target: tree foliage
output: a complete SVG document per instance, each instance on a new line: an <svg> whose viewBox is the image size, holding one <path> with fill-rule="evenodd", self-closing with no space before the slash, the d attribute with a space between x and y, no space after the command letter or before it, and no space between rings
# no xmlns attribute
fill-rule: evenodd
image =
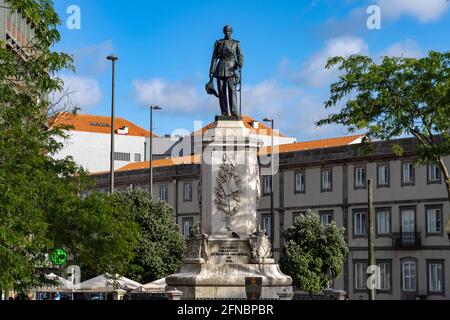
<svg viewBox="0 0 450 320"><path fill-rule="evenodd" d="M319 293L329 285L331 280L339 276L342 272L346 256L348 253L348 248L343 236L343 232L333 223L326 226L322 225L319 215L309 212L301 216L299 220L291 227L286 230L286 244L280 259L280 265L284 273L290 275L293 279L294 284L299 288L310 293Z"/></svg>
<svg viewBox="0 0 450 320"><path fill-rule="evenodd" d="M444 162L443 157L450 154L450 52L442 53L431 51L426 57L418 59L412 58L386 57L378 64L369 57L360 55L353 55L346 59L339 57L330 58L326 68L337 66L343 73L337 82L332 84L330 97L326 104L326 108L338 106L342 107L338 113L333 114L317 123L320 127L327 124L340 124L348 127L350 132L361 130L368 131L364 143L376 139L387 140L406 134L414 136L419 143L418 162L423 164L436 163L442 171L450 200L450 177L448 169ZM394 150L399 156L404 152L399 144L394 144ZM346 101L341 105L342 100Z"/></svg>
<svg viewBox="0 0 450 320"><path fill-rule="evenodd" d="M129 191L117 195L118 206L123 207L128 218L139 225L139 239L138 244L134 251L135 256L129 267L128 276L143 283L147 283L159 279L176 272L182 264L186 250L186 244L183 236L179 231L175 221L174 209L165 202L157 200L150 200L148 192L140 191Z"/></svg>
<svg viewBox="0 0 450 320"><path fill-rule="evenodd" d="M65 134L62 127L48 126L47 112L51 103L47 98L49 93L61 91L63 84L57 73L64 69L73 70L72 59L68 54L56 52L51 49L60 39L57 27L60 21L50 0L11 0L6 3L13 10L18 9L34 25L35 37L22 48L11 48L0 42L0 270L0 290L24 290L40 284L44 278L41 273L49 266L47 255L56 248L65 248L73 261L101 273L122 271L132 257L138 229L133 222L126 221L119 210L108 200L97 194L84 199L78 197L87 185L87 174L69 157L60 161L52 158L61 148Z"/></svg>

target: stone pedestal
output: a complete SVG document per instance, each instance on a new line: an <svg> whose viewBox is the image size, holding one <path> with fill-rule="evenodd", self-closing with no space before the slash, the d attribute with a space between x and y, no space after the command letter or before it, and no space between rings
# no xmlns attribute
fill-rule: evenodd
<svg viewBox="0 0 450 320"><path fill-rule="evenodd" d="M202 142L202 159L201 188L199 188L199 203L201 210L201 224L193 228L188 243L188 253L184 264L179 273L166 277L167 291L176 289L183 292L182 299L245 299L248 295L246 281L251 279L260 284L260 299L278 299L280 292L292 293L292 279L282 273L272 258L271 244L264 231L258 227L257 212L260 196L259 164L257 158L259 143L257 136L251 135L250 130L245 127L242 121L229 121L219 118L214 127L205 132Z"/></svg>

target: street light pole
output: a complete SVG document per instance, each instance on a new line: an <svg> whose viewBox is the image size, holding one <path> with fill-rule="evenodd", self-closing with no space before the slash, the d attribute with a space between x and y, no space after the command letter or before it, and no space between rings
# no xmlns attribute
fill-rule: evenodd
<svg viewBox="0 0 450 320"><path fill-rule="evenodd" d="M271 214L271 219L273 219L274 201L274 174L273 166L274 158L274 119L266 118L262 121L266 122L270 122L271 124L271 191L270 195L271 197L270 202L271 210L270 208Z"/></svg>
<svg viewBox="0 0 450 320"><path fill-rule="evenodd" d="M368 247L369 264L371 267L376 265L375 254L375 209L373 205L373 180L369 178L368 183L368 214L369 218ZM369 290L369 300L376 300L376 287L372 286ZM380 276L375 272L375 282L378 283L379 279L376 277Z"/></svg>
<svg viewBox="0 0 450 320"><path fill-rule="evenodd" d="M112 61L112 91L111 114L111 139L110 162L110 193L113 194L114 192L114 164L115 144L115 140L114 142L115 134L115 79L115 63L118 59L119 58L113 55L109 55L106 59Z"/></svg>
<svg viewBox="0 0 450 320"><path fill-rule="evenodd" d="M150 162L149 166L150 168L149 183L149 187L150 199L154 198L153 197L153 167L152 163L153 159L153 110L162 110L162 108L158 106L152 106L154 105L150 106L150 145L149 149L150 153L149 158Z"/></svg>

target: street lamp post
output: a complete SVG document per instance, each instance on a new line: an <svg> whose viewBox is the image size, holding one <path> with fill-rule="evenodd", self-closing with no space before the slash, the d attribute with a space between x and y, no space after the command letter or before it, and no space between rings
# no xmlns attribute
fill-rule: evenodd
<svg viewBox="0 0 450 320"><path fill-rule="evenodd" d="M149 165L150 169L150 173L149 178L150 176L149 185L150 199L152 199L153 195L153 168L152 164L153 158L153 110L154 110L158 111L163 109L162 108L158 106L152 106L154 105L150 106L150 145L149 149L150 153L149 157L150 163Z"/></svg>
<svg viewBox="0 0 450 320"><path fill-rule="evenodd" d="M115 134L115 114L114 116L115 110L115 63L118 59L119 58L113 55L109 55L106 59L112 61L112 91L111 114L111 139L110 162L110 193L113 194L114 192L114 162L115 144L114 146L115 140L114 142Z"/></svg>
<svg viewBox="0 0 450 320"><path fill-rule="evenodd" d="M274 177L273 163L274 161L274 119L266 118L262 121L266 122L270 122L271 124L271 190L270 197L271 195L270 203L271 219L273 219L274 199L274 181L273 183Z"/></svg>

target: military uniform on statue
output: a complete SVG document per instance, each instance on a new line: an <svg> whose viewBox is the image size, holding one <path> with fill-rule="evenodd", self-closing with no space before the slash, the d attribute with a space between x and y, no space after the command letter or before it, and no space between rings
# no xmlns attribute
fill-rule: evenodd
<svg viewBox="0 0 450 320"><path fill-rule="evenodd" d="M222 115L217 118L214 126L204 133L201 143L202 156L201 179L198 188L201 223L193 228L188 243L188 254L179 273L166 277L167 291L178 290L182 292L182 299L284 299L292 297L292 279L282 273L272 257L271 242L266 233L258 224L257 213L260 197L260 171L257 154L261 144L259 137L246 128L239 115L237 101L237 87L240 83L243 58L239 42L231 39L232 27L224 27L225 39L216 41L210 71L210 81L206 86L207 93L218 97ZM219 94L214 87L213 78L217 79Z"/></svg>
<svg viewBox="0 0 450 320"><path fill-rule="evenodd" d="M206 90L208 94L212 94L219 98L219 102L222 116L232 116L236 117L240 115L237 106L237 87L241 85L241 71L243 67L243 56L239 41L231 39L233 30L231 26L225 26L223 30L224 34L224 39L218 40L215 43L211 62L210 73L210 81L206 86ZM218 95L214 88L213 78L217 78Z"/></svg>

